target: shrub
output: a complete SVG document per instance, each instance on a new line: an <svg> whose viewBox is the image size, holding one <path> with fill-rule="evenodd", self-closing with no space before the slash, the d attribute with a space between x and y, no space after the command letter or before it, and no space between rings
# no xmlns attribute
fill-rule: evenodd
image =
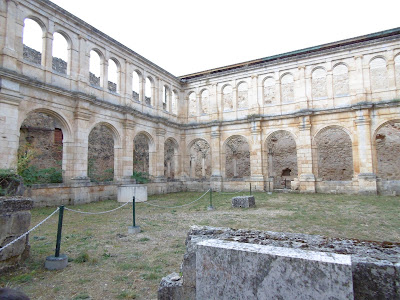
<svg viewBox="0 0 400 300"><path fill-rule="evenodd" d="M136 180L136 184L137 183L141 184L149 182L149 174L144 172L138 172L134 171L132 176L131 177L131 178Z"/></svg>
<svg viewBox="0 0 400 300"><path fill-rule="evenodd" d="M19 190L19 188L22 184L22 178L11 169L0 169L0 196L9 196L18 194Z"/></svg>

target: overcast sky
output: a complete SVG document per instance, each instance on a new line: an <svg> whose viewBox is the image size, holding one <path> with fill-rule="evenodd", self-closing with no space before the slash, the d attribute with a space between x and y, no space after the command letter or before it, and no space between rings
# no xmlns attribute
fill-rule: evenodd
<svg viewBox="0 0 400 300"><path fill-rule="evenodd" d="M171 73L178 76L277 54L393 28L400 27L400 0L361 1L355 0L337 0L333 1L313 0L240 0L204 0L200 1L178 0L52 0L58 5L110 36Z"/></svg>

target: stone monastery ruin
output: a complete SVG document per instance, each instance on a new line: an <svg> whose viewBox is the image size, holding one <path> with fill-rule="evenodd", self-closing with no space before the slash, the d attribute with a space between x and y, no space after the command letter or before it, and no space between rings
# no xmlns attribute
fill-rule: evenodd
<svg viewBox="0 0 400 300"><path fill-rule="evenodd" d="M34 162L39 168L52 167L62 170L62 184L33 186L28 193L40 204L91 201L115 196L118 183L130 181L133 174L148 173L151 180L148 184L149 193L162 193L189 189L240 190L251 184L254 190L289 188L302 192L382 194L395 194L400 192L400 63L400 28L385 31L179 77L173 75L48 0L0 0L0 142L0 169L16 168L18 148L33 147L37 154ZM42 51L37 51L24 44L23 35L29 19L42 29ZM57 34L64 39L68 54L65 60L53 56L52 48ZM100 71L97 75L91 71L90 65L96 57ZM115 74L115 82L109 80L112 69Z"/></svg>

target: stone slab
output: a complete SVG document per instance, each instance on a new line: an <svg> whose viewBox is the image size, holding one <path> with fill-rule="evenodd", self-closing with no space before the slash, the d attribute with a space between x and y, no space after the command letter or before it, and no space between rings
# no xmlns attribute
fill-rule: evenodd
<svg viewBox="0 0 400 300"><path fill-rule="evenodd" d="M45 264L45 268L49 270L60 270L66 268L68 264L68 257L64 254L63 254L58 257L52 256L50 256L46 257Z"/></svg>
<svg viewBox="0 0 400 300"><path fill-rule="evenodd" d="M133 197L135 197L135 202L142 202L147 201L147 197L148 195L147 190L147 186L139 184L128 184L126 185L121 185L118 187L118 191L117 196L118 202L132 202Z"/></svg>
<svg viewBox="0 0 400 300"><path fill-rule="evenodd" d="M197 244L196 263L196 299L327 299L353 299L353 289L351 259L350 255L345 255L279 247L250 244L210 239Z"/></svg>
<svg viewBox="0 0 400 300"><path fill-rule="evenodd" d="M232 207L244 208L255 207L255 200L254 196L238 196L232 198Z"/></svg>
<svg viewBox="0 0 400 300"><path fill-rule="evenodd" d="M167 276L162 278L158 291L158 300L184 299L183 296L182 277L177 273L172 273Z"/></svg>

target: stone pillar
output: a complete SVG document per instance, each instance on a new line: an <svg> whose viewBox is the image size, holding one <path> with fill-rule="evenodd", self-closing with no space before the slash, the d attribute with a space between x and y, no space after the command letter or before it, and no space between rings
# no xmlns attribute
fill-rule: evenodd
<svg viewBox="0 0 400 300"><path fill-rule="evenodd" d="M88 163L88 140L89 134L88 130L89 126L89 120L91 116L91 113L89 109L89 104L84 102L82 99L78 103L74 115L74 126L75 130L74 143L74 151L73 170L71 178L66 178L67 181L79 182L82 181L90 181L87 175Z"/></svg>
<svg viewBox="0 0 400 300"><path fill-rule="evenodd" d="M44 34L43 41L42 62L43 67L44 65L45 71L45 81L50 84L51 84L52 80L52 73L53 71L52 66L53 58L52 54L53 42L53 30L50 31L50 29L54 29L54 23L51 21L49 21L49 31Z"/></svg>
<svg viewBox="0 0 400 300"><path fill-rule="evenodd" d="M211 153L212 165L211 188L215 191L221 191L222 180L221 167L221 152L220 145L221 131L219 126L212 126L211 131L211 143L210 147Z"/></svg>
<svg viewBox="0 0 400 300"><path fill-rule="evenodd" d="M10 169L8 168L16 169L17 163L17 153L19 145L19 139L20 133L18 124L19 108L20 103L23 99L20 95L20 88L19 84L8 80L8 79L3 78L0 82L0 157L0 168L5 169Z"/></svg>
<svg viewBox="0 0 400 300"><path fill-rule="evenodd" d="M313 173L313 161L312 152L311 129L311 123L310 116L299 117L299 137L297 141L297 153L299 181L299 186L300 192L315 193L315 177Z"/></svg>
<svg viewBox="0 0 400 300"><path fill-rule="evenodd" d="M17 43L17 28L18 30L17 18L18 12L17 7L17 3L14 1L5 1L6 12L1 12L2 14L5 13L5 27L1 26L0 31L1 34L4 38L4 45L2 48L2 60L0 60L2 63L2 67L15 71L17 70L18 51L16 51L16 47L21 47L21 54L22 52L22 26L20 29L20 33L21 37Z"/></svg>
<svg viewBox="0 0 400 300"><path fill-rule="evenodd" d="M358 148L358 155L359 169L360 173L358 174L359 188L359 194L377 194L377 189L376 176L373 171L372 143L371 138L371 122L369 114L369 110L372 106L364 107L356 111L356 118L355 123L357 128Z"/></svg>
<svg viewBox="0 0 400 300"><path fill-rule="evenodd" d="M263 152L262 137L261 122L254 120L251 122L251 126L250 130L251 132L250 151L250 155L251 181L253 181L253 189L263 190L264 186L263 166L262 153Z"/></svg>
<svg viewBox="0 0 400 300"><path fill-rule="evenodd" d="M155 147L156 145L156 163L155 178L156 182L161 182L165 181L164 170L164 147L166 130L163 128L157 128L156 133L156 139L157 141Z"/></svg>
<svg viewBox="0 0 400 300"><path fill-rule="evenodd" d="M89 77L89 73L90 53L87 49L86 39L84 37L80 36L79 37L79 67L77 70L78 73L79 89L82 92L86 92L87 88L87 85L90 84Z"/></svg>
<svg viewBox="0 0 400 300"><path fill-rule="evenodd" d="M392 95L391 94L391 99L395 99L396 97L396 87L395 68L394 55L393 50L388 50L387 53L387 63L388 79L389 89Z"/></svg>
<svg viewBox="0 0 400 300"><path fill-rule="evenodd" d="M187 150L186 143L186 138L185 134L181 134L180 139L180 145L178 151L179 151L177 160L179 164L175 178L181 178L181 180L186 180L187 175L188 177L187 171L185 167L189 162L187 154L188 148Z"/></svg>
<svg viewBox="0 0 400 300"><path fill-rule="evenodd" d="M251 78L251 84L248 91L248 100L249 114L260 114L260 101L262 104L262 98L258 99L258 76L254 74Z"/></svg>
<svg viewBox="0 0 400 300"><path fill-rule="evenodd" d="M104 55L105 56L101 58L102 60L100 64L100 84L104 91L107 92L108 92L108 54L106 50Z"/></svg>
<svg viewBox="0 0 400 300"><path fill-rule="evenodd" d="M122 147L123 151L122 164L122 181L130 181L133 173L133 157L134 139L134 135L135 123L132 119L131 120L132 116L127 114L126 113L125 118L123 125L124 134L123 135Z"/></svg>

